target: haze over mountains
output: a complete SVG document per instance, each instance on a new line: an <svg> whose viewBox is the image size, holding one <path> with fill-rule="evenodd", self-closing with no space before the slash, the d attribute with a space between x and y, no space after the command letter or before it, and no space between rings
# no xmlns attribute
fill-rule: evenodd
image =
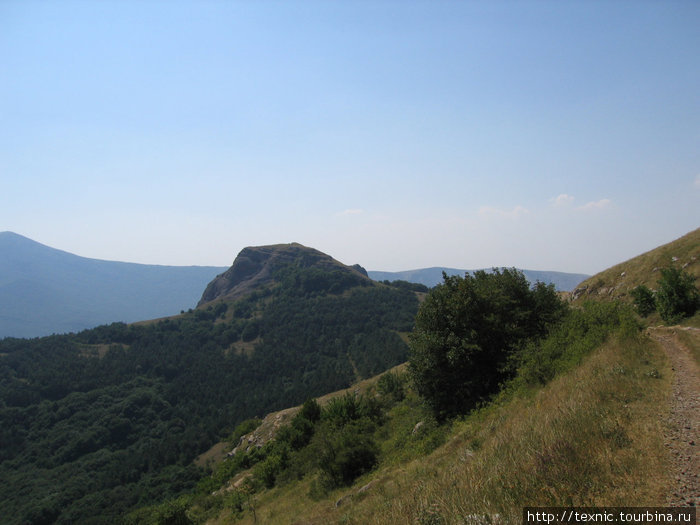
<svg viewBox="0 0 700 525"><path fill-rule="evenodd" d="M12 232L0 232L0 337L34 337L58 333L73 332L111 322L133 322L169 316L194 307L202 300L205 289L218 275L226 271L228 267L206 266L161 266L100 260L82 257L44 245ZM401 280L433 286L442 281L443 270L449 275L463 274L469 270L436 267L402 272L368 271L369 277L375 280ZM532 282L539 280L546 283L554 283L558 290L571 290L588 276L558 272L544 272L525 270L524 274Z"/></svg>
<svg viewBox="0 0 700 525"><path fill-rule="evenodd" d="M380 281L387 280L391 281L396 280L404 280L410 282L423 284L429 287L433 287L443 281L442 275L444 271L448 276L458 275L462 276L466 273L474 273L475 270L470 270L441 267L433 267L429 268L396 272L368 271L369 278ZM557 291L572 291L577 285L590 276L586 274L581 274L551 271L521 270L530 283L538 281L548 284L554 284Z"/></svg>
<svg viewBox="0 0 700 525"><path fill-rule="evenodd" d="M183 267L150 265L90 259L49 247L12 232L0 232L0 336L30 337L75 331L115 321L132 322L172 315L195 306L206 284L226 268L219 267Z"/></svg>

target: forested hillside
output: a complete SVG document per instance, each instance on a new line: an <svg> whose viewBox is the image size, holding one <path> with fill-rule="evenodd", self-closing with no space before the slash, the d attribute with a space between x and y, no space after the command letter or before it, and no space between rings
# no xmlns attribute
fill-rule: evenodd
<svg viewBox="0 0 700 525"><path fill-rule="evenodd" d="M156 505L141 508L127 515L127 524L276 523L401 524L520 523L523 506L563 506L618 505L632 497L646 505L660 505L668 486L667 465L657 425L659 402L666 398L669 382L662 354L640 334L641 325L628 305L613 303L589 303L580 308L569 308L549 285L530 288L523 274L512 269L494 273L478 272L472 277L448 277L423 300L412 332L408 365L316 402L268 416L258 429L239 440L261 422L249 421L235 432L225 450L235 450L202 478L193 491Z"/></svg>
<svg viewBox="0 0 700 525"><path fill-rule="evenodd" d="M419 304L415 293L405 288L376 284L356 270L336 263L330 266L315 265L306 248L298 246L279 263L268 267L269 280L234 299L219 299L181 315L161 321L131 325L116 323L75 334L26 340L8 339L0 341L0 464L3 523L115 523L131 508L157 502L191 487L203 474L191 465L194 457L231 431L241 420L299 403L308 398L348 386L357 379L376 374L407 359L407 347L399 334L410 331Z"/></svg>

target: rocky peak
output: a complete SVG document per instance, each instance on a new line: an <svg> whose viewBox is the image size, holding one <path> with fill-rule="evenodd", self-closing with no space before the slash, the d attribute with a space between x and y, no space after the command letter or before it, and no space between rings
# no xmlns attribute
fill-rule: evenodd
<svg viewBox="0 0 700 525"><path fill-rule="evenodd" d="M250 293L257 289L274 283L275 271L287 266L294 266L300 268L316 268L324 270L340 270L360 276L369 281L365 270L357 265L353 267L346 266L320 251L295 243L254 247L246 247L241 251L227 271L219 275L208 285L203 294L198 306L219 299L234 300Z"/></svg>

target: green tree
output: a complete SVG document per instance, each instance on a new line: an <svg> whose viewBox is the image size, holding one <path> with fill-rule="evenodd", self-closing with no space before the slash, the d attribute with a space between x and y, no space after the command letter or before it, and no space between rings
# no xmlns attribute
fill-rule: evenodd
<svg viewBox="0 0 700 525"><path fill-rule="evenodd" d="M298 417L302 418L314 423L321 419L321 407L315 399L309 399L305 401L298 415Z"/></svg>
<svg viewBox="0 0 700 525"><path fill-rule="evenodd" d="M371 435L372 425L367 418L362 419L351 422L339 428L335 428L331 425L324 426L317 441L317 448L319 467L323 475L323 481L327 488L331 489L336 487L349 485L359 476L371 470L376 465L379 452L379 448Z"/></svg>
<svg viewBox="0 0 700 525"><path fill-rule="evenodd" d="M188 525L193 523L187 515L187 511L189 504L185 496L177 499L166 502L159 507L159 514L157 520L158 525Z"/></svg>
<svg viewBox="0 0 700 525"><path fill-rule="evenodd" d="M480 401L496 391L500 383L514 372L509 366L514 354L525 342L544 335L549 327L564 315L566 307L558 297L552 285L537 284L532 288L521 271L514 269L495 270L491 272L479 271L464 277L443 275L444 282L433 289L420 308L410 340L409 370L415 387L439 420L468 411Z"/></svg>
<svg viewBox="0 0 700 525"><path fill-rule="evenodd" d="M675 323L686 317L692 316L700 305L700 293L695 285L695 278L691 275L683 271L676 268L671 267L661 270L662 277L658 282L658 288L656 296L656 302L658 311L664 321L670 324Z"/></svg>
<svg viewBox="0 0 700 525"><path fill-rule="evenodd" d="M645 317L656 311L656 304L653 292L649 288L644 285L640 285L630 291L631 293L635 307L640 315Z"/></svg>

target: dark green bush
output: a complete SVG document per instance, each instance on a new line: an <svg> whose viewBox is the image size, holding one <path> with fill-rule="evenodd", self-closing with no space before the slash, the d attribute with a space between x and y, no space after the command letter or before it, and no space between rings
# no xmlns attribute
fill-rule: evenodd
<svg viewBox="0 0 700 525"><path fill-rule="evenodd" d="M359 476L369 471L376 465L379 452L379 448L371 436L366 425L361 422L353 422L339 429L326 428L319 441L319 466L323 474L324 482L328 488L332 488L349 485Z"/></svg>
<svg viewBox="0 0 700 525"><path fill-rule="evenodd" d="M640 285L630 291L633 298L633 303L639 314L644 317L648 316L656 310L656 301L653 293L649 288L644 285Z"/></svg>
<svg viewBox="0 0 700 525"><path fill-rule="evenodd" d="M676 323L686 317L692 316L700 306L700 293L695 284L695 278L691 275L683 271L676 268L671 267L661 270L662 276L658 283L658 288L656 296L656 304L660 315L665 322L671 324Z"/></svg>
<svg viewBox="0 0 700 525"><path fill-rule="evenodd" d="M345 395L331 399L324 408L321 416L322 420L336 427L341 427L361 418L366 418L372 421L378 421L381 417L381 408L376 400L363 396L356 396L347 392Z"/></svg>
<svg viewBox="0 0 700 525"><path fill-rule="evenodd" d="M308 399L303 405L300 411L297 416L298 417L302 418L314 423L320 420L321 416L321 407L315 399Z"/></svg>
<svg viewBox="0 0 700 525"><path fill-rule="evenodd" d="M187 514L190 504L186 496L180 498L168 500L158 505L148 507L144 507L127 515L124 520L125 525L191 525L193 522Z"/></svg>
<svg viewBox="0 0 700 525"><path fill-rule="evenodd" d="M377 388L379 392L384 398L388 398L392 402L398 402L404 399L405 393L404 388L405 376L396 372L389 371L382 375L377 382Z"/></svg>
<svg viewBox="0 0 700 525"><path fill-rule="evenodd" d="M259 323L254 320L247 323L241 334L242 341L249 342L257 338L259 334Z"/></svg>
<svg viewBox="0 0 700 525"><path fill-rule="evenodd" d="M287 443L292 450L299 450L308 444L314 432L314 423L303 417L295 417L289 425L280 428L275 439L277 441Z"/></svg>
<svg viewBox="0 0 700 525"><path fill-rule="evenodd" d="M160 506L157 521L157 525L189 525L193 523L187 514L188 502L183 497L178 499L169 501L164 503Z"/></svg>
<svg viewBox="0 0 700 525"><path fill-rule="evenodd" d="M266 488L270 488L274 486L278 474L286 467L289 456L289 452L286 447L280 446L276 446L272 452L264 460L260 462L254 467L253 472L254 478L262 482Z"/></svg>

